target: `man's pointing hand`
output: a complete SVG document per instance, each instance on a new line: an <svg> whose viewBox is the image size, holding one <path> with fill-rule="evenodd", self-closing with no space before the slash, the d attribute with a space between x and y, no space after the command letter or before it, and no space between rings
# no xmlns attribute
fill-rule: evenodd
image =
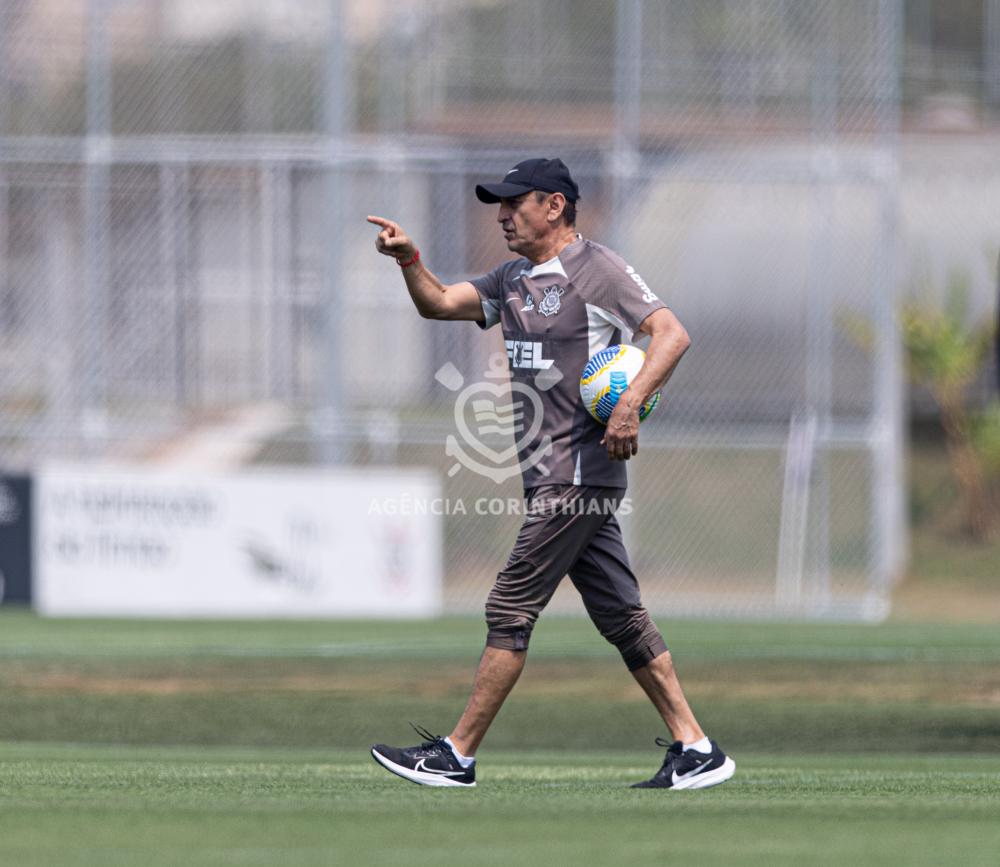
<svg viewBox="0 0 1000 867"><path fill-rule="evenodd" d="M397 263L405 262L413 258L416 248L404 231L397 223L377 216L368 216L367 221L381 228L376 239L376 248L379 253L396 259Z"/></svg>

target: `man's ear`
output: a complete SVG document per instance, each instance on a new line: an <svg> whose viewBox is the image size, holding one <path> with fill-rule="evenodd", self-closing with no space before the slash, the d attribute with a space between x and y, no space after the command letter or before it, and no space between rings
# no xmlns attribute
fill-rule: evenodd
<svg viewBox="0 0 1000 867"><path fill-rule="evenodd" d="M550 195L549 203L549 211L547 217L552 222L558 221L561 217L566 205L566 197L562 194L557 192Z"/></svg>

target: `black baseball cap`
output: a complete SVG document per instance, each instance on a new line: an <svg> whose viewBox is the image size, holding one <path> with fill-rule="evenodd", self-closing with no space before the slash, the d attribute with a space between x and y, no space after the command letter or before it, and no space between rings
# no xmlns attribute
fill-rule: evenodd
<svg viewBox="0 0 1000 867"><path fill-rule="evenodd" d="M482 202L490 204L498 203L502 198L515 198L533 189L551 193L558 192L563 194L569 202L575 202L579 197L578 186L571 176L568 168L561 159L532 158L521 162L508 171L500 183L480 184L475 187L477 198Z"/></svg>

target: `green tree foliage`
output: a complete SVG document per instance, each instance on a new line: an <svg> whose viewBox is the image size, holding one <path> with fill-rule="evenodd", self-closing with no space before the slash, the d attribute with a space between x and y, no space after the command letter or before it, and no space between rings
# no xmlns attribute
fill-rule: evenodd
<svg viewBox="0 0 1000 867"><path fill-rule="evenodd" d="M978 375L992 343L995 331L992 321L968 325L969 280L965 274L954 270L949 276L943 305L922 301L906 302L899 313L908 372L911 380L927 387L938 405L952 468L962 496L966 527L976 540L984 540L996 533L998 522L996 499L991 492L990 471L1000 472L1000 407L993 407L984 414L970 413L967 404L967 390Z"/></svg>
<svg viewBox="0 0 1000 867"><path fill-rule="evenodd" d="M994 401L985 411L974 417L971 432L973 442L977 452L980 456L986 469L992 476L1000 478L1000 401Z"/></svg>

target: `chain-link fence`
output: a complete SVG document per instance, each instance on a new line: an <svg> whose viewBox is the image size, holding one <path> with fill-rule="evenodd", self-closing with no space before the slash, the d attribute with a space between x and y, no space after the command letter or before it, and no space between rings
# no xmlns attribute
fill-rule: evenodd
<svg viewBox="0 0 1000 867"><path fill-rule="evenodd" d="M430 323L416 316L394 265L375 254L369 212L397 218L419 242L426 263L448 282L484 272L508 256L491 209L476 203L471 188L529 155L562 155L581 186L580 230L623 254L678 314L695 340L660 409L643 427L641 453L632 470L633 513L624 522L648 602L653 609L743 615L880 616L903 555L901 451L903 390L892 314L909 214L934 206L941 175L930 172L924 188L905 188L906 167L936 165L939 144L900 143L905 22L902 0L508 0L502 3L435 0L403 4L339 0L0 0L0 441L7 466L26 466L54 456L175 456L190 433L267 405L267 425L240 429L258 440L257 460L431 466L443 474L446 502L466 507L445 517L447 602L453 610L477 610L520 520L474 504L519 495L516 478L500 484L455 466L444 445L455 427L455 394L434 375L450 362L467 382L481 378L500 339L467 323ZM996 64L986 49L975 94L985 114L996 101ZM961 141L985 155L971 186L999 183L987 143ZM841 323L861 317L875 338L863 347ZM984 47L1000 28L995 2L986 0ZM997 219L983 210L970 244L982 241ZM577 608L569 594L554 605Z"/></svg>

